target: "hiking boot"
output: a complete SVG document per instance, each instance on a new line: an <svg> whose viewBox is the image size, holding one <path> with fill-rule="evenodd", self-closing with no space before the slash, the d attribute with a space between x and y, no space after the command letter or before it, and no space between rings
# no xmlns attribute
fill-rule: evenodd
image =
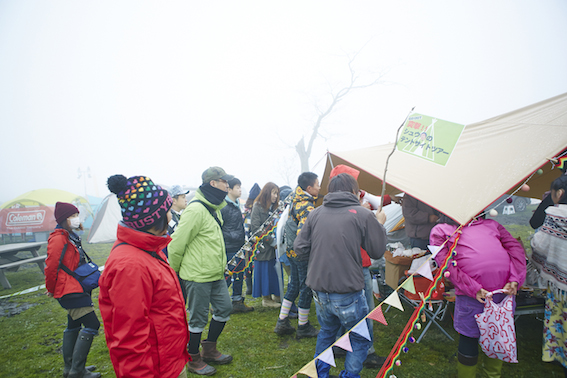
<svg viewBox="0 0 567 378"><path fill-rule="evenodd" d="M363 366L366 368L376 369L381 367L385 362L387 357L383 357L379 356L375 353L370 353L367 357L365 361L363 362Z"/></svg>
<svg viewBox="0 0 567 378"><path fill-rule="evenodd" d="M271 297L271 298L273 301L281 304L281 300L280 296L277 296L272 294Z"/></svg>
<svg viewBox="0 0 567 378"><path fill-rule="evenodd" d="M288 334L291 334L295 332L295 329L291 324L288 317L287 317L283 319L278 319L277 322L276 326L274 330L275 333L281 336Z"/></svg>
<svg viewBox="0 0 567 378"><path fill-rule="evenodd" d="M194 373L198 375L212 375L216 373L216 369L213 367L207 364L202 360L201 356L198 352L197 354L189 354L192 360L187 363L187 367L188 371Z"/></svg>
<svg viewBox="0 0 567 378"><path fill-rule="evenodd" d="M231 313L233 314L236 313L245 313L249 312L254 311L254 307L244 305L244 299L241 300L237 301L233 301L232 304L233 309Z"/></svg>
<svg viewBox="0 0 567 378"><path fill-rule="evenodd" d="M317 337L319 331L308 322L307 323L302 325L298 325L296 336L298 339L303 338Z"/></svg>
<svg viewBox="0 0 567 378"><path fill-rule="evenodd" d="M282 306L278 303L273 301L269 296L265 296L262 300L262 306L264 307L275 308L279 308Z"/></svg>
<svg viewBox="0 0 567 378"><path fill-rule="evenodd" d="M215 342L205 340L201 342L202 349L201 354L202 360L208 363L213 363L223 365L221 364L226 364L230 363L233 359L232 355L221 354L216 348L217 343Z"/></svg>

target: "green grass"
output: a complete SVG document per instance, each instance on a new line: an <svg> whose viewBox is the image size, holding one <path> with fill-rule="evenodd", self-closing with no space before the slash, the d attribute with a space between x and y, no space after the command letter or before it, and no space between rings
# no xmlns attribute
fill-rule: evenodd
<svg viewBox="0 0 567 378"><path fill-rule="evenodd" d="M61 352L62 335L66 325L66 313L56 301L44 295L43 291L0 300L0 305L30 305L34 306L12 317L0 317L0 377L49 377L60 376L63 366ZM234 356L234 361L230 365L217 366L218 371L215 377L247 378L256 377L290 377L311 360L315 349L315 339L296 340L293 336L279 337L273 331L279 310L262 308L260 298L246 301L257 309L252 313L232 315L219 341L219 350ZM409 352L400 356L401 366L394 369L393 373L398 377L456 377L456 353L458 345L458 336L452 327L451 315L441 323L455 340L451 342L433 326L419 344L408 344ZM526 315L517 320L518 364L504 364L502 377L563 377L562 368L541 362L542 323L535 315ZM385 315L388 326L374 322L375 347L378 353L383 356L388 355L412 312L406 304L404 313L392 307ZM35 263L21 266L19 272L6 272L13 289L0 289L0 296L20 291L43 283L43 276ZM102 326L101 335L96 337L87 364L95 364L104 377L115 377L106 346ZM85 249L97 264L103 265L110 251L111 244L93 245L86 244ZM365 378L375 377L379 370L363 369L361 376ZM344 358L337 358L337 368L332 368L332 373L338 374L344 363ZM511 227L513 235L529 233L528 229ZM310 322L317 326L314 304L310 316ZM94 290L95 309L100 318L98 307L98 290ZM416 339L421 331L414 331ZM296 327L297 321L292 319L292 324ZM45 253L44 247L40 253Z"/></svg>

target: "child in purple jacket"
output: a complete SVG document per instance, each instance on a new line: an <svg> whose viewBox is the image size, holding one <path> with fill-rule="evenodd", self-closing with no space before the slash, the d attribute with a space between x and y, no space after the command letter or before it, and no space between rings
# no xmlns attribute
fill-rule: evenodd
<svg viewBox="0 0 567 378"><path fill-rule="evenodd" d="M450 264L448 269L450 273L449 280L454 284L456 296L454 316L454 328L460 335L458 353L458 377L476 377L476 368L478 360L478 341L480 334L474 315L483 312L485 299L490 292L503 288L506 294L495 294L493 298L495 303L501 302L507 294L516 295L518 287L523 284L526 274L525 252L522 245L504 227L494 220L479 218L462 227L462 234L458 240L453 259L457 265ZM438 263L444 261L456 236L455 231L458 225L448 217L442 216L439 224L432 229L430 236L430 245L441 246L446 239L450 239L435 257ZM484 370L489 377L499 377L503 361L486 357L484 363Z"/></svg>

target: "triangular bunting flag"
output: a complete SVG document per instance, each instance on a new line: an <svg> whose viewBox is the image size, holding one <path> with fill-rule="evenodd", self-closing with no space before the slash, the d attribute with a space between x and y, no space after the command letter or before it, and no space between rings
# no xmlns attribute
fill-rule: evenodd
<svg viewBox="0 0 567 378"><path fill-rule="evenodd" d="M400 301L397 291L393 291L383 302L399 309L400 311L404 311L404 309Z"/></svg>
<svg viewBox="0 0 567 378"><path fill-rule="evenodd" d="M337 341L332 345L337 346L349 352L352 352L352 349L349 336L349 335L348 331L347 333L337 340Z"/></svg>
<svg viewBox="0 0 567 378"><path fill-rule="evenodd" d="M377 306L368 316L368 318L375 320L385 325L388 325L381 309L381 306Z"/></svg>
<svg viewBox="0 0 567 378"><path fill-rule="evenodd" d="M430 250L432 254L432 258L435 258L436 254L437 255L441 248L441 246L436 246L428 245L428 249Z"/></svg>
<svg viewBox="0 0 567 378"><path fill-rule="evenodd" d="M316 360L312 360L312 361L303 367L298 373L304 374L311 378L318 378L318 376L316 366Z"/></svg>
<svg viewBox="0 0 567 378"><path fill-rule="evenodd" d="M354 327L351 331L356 333L370 341L372 341L372 340L369 333L368 326L366 321L361 321L359 324Z"/></svg>
<svg viewBox="0 0 567 378"><path fill-rule="evenodd" d="M333 348L328 348L328 349L316 357L318 359L334 367L336 367L334 356L332 349Z"/></svg>
<svg viewBox="0 0 567 378"><path fill-rule="evenodd" d="M418 274L426 278L431 281L433 281L433 278L430 265L429 262L429 260L426 261L426 262L421 265L415 273L416 274Z"/></svg>
<svg viewBox="0 0 567 378"><path fill-rule="evenodd" d="M413 294L416 294L415 285L414 286L413 276L411 276L407 278L401 286L403 288L407 290Z"/></svg>

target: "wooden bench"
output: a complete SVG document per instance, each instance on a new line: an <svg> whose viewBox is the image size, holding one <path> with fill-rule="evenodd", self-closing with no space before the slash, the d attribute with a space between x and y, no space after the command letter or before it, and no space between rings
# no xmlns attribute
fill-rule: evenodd
<svg viewBox="0 0 567 378"><path fill-rule="evenodd" d="M18 267L24 264L31 263L37 263L40 269L44 272L45 266L45 261L47 257L45 254L41 256L36 256L29 258L16 261L0 265L0 282L5 289L11 289L11 286L5 275L5 270Z"/></svg>

